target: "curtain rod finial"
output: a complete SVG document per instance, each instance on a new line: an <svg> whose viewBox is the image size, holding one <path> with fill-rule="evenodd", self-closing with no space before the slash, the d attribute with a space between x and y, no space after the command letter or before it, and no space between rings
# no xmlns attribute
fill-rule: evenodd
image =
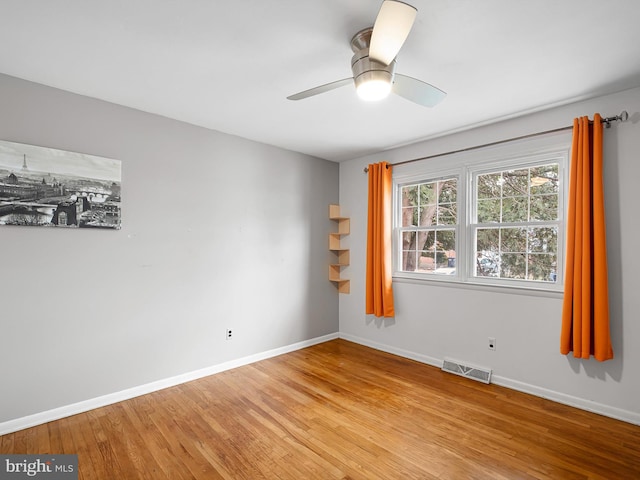
<svg viewBox="0 0 640 480"><path fill-rule="evenodd" d="M605 125L606 129L611 127L611 122L619 121L624 122L628 121L629 116L627 110L623 111L618 115L613 117L609 117L602 119L602 121Z"/></svg>

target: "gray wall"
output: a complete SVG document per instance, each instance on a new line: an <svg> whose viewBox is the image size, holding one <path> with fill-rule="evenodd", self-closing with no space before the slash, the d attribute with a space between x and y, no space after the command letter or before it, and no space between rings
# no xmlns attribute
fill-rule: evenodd
<svg viewBox="0 0 640 480"><path fill-rule="evenodd" d="M327 281L327 234L333 227L327 217L329 204L338 202L339 165L329 162L47 87L0 75L0 139L114 158L122 161L123 228L119 231L77 230L0 226L0 297L2 305L0 325L0 423L86 400L333 333L338 331L338 297L335 287ZM234 340L225 340L225 328L234 329Z"/></svg>
<svg viewBox="0 0 640 480"><path fill-rule="evenodd" d="M340 195L342 211L351 218L351 234L346 240L351 246L351 264L344 276L351 279L351 296L340 296L340 331L342 337L438 365L445 356L492 368L497 383L640 424L640 258L637 247L640 234L638 203L640 171L640 88L585 101L366 157L342 163L340 167ZM365 245L367 214L367 176L362 173L367 164L383 160L394 162L431 155L570 125L573 118L598 112L605 116L616 115L626 109L631 117L627 123L618 123L604 133L605 157L605 191L606 195L611 327L615 360L602 363L592 360L579 360L559 354L560 319L562 307L562 294L538 296L500 290L394 281L396 316L393 320L377 320L364 314ZM497 338L497 351L488 351L487 337Z"/></svg>

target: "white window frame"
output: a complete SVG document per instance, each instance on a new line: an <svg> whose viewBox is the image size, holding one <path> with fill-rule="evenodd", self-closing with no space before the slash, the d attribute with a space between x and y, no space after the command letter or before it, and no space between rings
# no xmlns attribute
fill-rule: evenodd
<svg viewBox="0 0 640 480"><path fill-rule="evenodd" d="M392 221L393 279L422 283L450 284L504 288L513 288L553 292L562 292L564 278L565 226L568 186L571 134L568 132L541 137L531 140L510 143L502 146L461 153L394 167L393 176L393 216ZM559 163L558 220L543 223L558 225L556 272L556 282L547 282L475 276L475 232L479 225L475 221L475 180L479 174L529 167L551 163ZM431 182L457 176L458 222L456 229L456 275L439 275L428 273L402 271L401 205L401 187L410 184Z"/></svg>

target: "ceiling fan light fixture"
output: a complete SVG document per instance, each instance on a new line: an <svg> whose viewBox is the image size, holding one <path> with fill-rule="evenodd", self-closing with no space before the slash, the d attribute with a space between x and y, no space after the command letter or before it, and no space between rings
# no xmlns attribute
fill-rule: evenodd
<svg viewBox="0 0 640 480"><path fill-rule="evenodd" d="M391 91L392 86L389 80L380 78L381 79L372 79L361 82L356 89L359 98L365 101L378 101L387 97Z"/></svg>
<svg viewBox="0 0 640 480"><path fill-rule="evenodd" d="M364 49L357 52L352 59L352 68L357 95L363 100L368 101L377 101L386 98L392 90L394 73L396 62L392 61L390 65L383 65L370 59L368 55L368 50Z"/></svg>

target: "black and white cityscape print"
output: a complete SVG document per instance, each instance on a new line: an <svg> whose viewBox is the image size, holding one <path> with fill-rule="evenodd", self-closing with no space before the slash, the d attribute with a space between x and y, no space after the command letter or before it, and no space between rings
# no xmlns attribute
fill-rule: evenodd
<svg viewBox="0 0 640 480"><path fill-rule="evenodd" d="M121 161L90 155L0 140L0 225L39 226L73 228L96 228L121 229Z"/></svg>

